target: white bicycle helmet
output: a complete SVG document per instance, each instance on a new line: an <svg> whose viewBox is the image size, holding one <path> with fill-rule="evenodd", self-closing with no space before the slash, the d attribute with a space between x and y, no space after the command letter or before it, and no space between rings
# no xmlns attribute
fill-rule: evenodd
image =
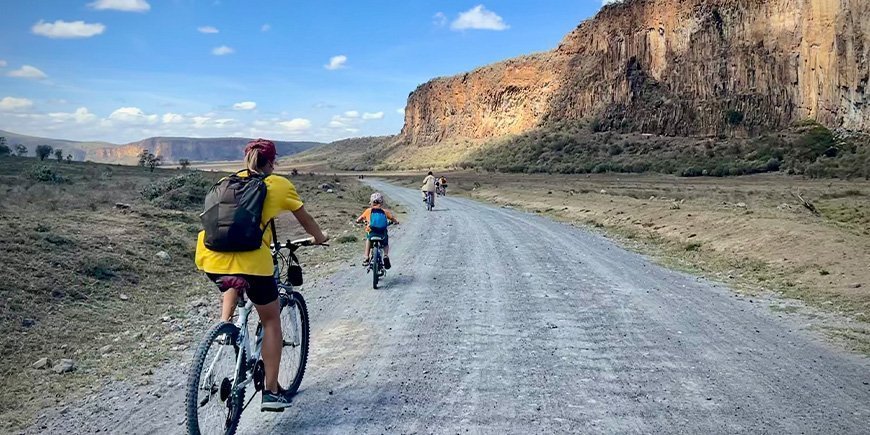
<svg viewBox="0 0 870 435"><path fill-rule="evenodd" d="M380 192L376 192L370 195L370 203L375 204L383 204L384 200L383 196Z"/></svg>

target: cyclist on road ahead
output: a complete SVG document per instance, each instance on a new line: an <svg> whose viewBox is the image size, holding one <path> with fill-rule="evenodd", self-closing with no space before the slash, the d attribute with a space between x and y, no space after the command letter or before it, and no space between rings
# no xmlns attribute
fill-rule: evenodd
<svg viewBox="0 0 870 435"><path fill-rule="evenodd" d="M277 285L273 276L273 264L270 249L272 236L271 231L264 231L260 247L256 250L236 252L219 252L208 249L205 245L205 231L201 231L198 236L195 260L198 269L204 271L213 282L223 281L219 287L223 290L221 320L230 321L235 310L238 289L224 284L233 283L238 287L247 284L246 294L256 307L264 332L262 347L262 357L265 368L265 375L261 409L275 411L282 410L290 405L291 399L280 387L277 382L283 343ZM314 237L314 244L324 244L329 238L323 233L314 219L306 210L293 184L286 178L272 174L276 156L275 146L270 140L258 139L248 143L245 149L245 163L247 171L238 174L243 177L255 175L265 176L266 194L262 206L261 226L264 230L272 219L289 210L309 235Z"/></svg>
<svg viewBox="0 0 870 435"><path fill-rule="evenodd" d="M439 178L438 183L441 189L441 192L442 196L446 196L446 194L448 183L446 177L442 176Z"/></svg>
<svg viewBox="0 0 870 435"><path fill-rule="evenodd" d="M371 236L377 236L382 238L382 244L384 251L384 269L390 269L388 234L387 228L388 222L397 225L399 222L390 210L383 208L384 204L384 199L382 193L376 192L370 196L370 207L363 212L356 220L357 223L362 222L366 222L366 239L363 265L367 267L371 259ZM384 215L382 219L376 215L380 213ZM375 220L371 217L375 215Z"/></svg>
<svg viewBox="0 0 870 435"><path fill-rule="evenodd" d="M431 171L429 171L427 176L424 178L423 183L421 190L423 194L423 201L426 202L430 194L433 198L432 200L434 205L434 197L436 190L436 179Z"/></svg>

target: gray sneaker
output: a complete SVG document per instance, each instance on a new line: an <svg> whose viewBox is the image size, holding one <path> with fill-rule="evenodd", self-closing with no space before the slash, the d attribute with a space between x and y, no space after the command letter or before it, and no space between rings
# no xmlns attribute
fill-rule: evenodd
<svg viewBox="0 0 870 435"><path fill-rule="evenodd" d="M262 393L261 411L279 412L283 412L283 410L291 405L292 399L287 392L279 387L279 392L275 394L265 389Z"/></svg>

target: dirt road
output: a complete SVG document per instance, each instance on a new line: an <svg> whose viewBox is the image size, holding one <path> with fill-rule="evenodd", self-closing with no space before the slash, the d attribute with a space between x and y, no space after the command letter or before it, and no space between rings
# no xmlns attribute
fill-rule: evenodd
<svg viewBox="0 0 870 435"><path fill-rule="evenodd" d="M601 236L531 215L456 198L439 199L434 212L426 212L418 192L371 180L371 184L410 211L402 226L391 231L393 268L379 290L371 290L370 279L361 267L348 267L305 291L312 316L312 345L307 374L292 408L280 415L247 411L239 433L605 433L867 433L870 419L870 361L827 344L818 334L804 330L798 319L771 312L764 302L734 295L728 288L654 265L644 257L627 252ZM183 431L180 388L184 371L166 369L157 385L167 385L160 397L132 400L116 394L100 414L79 410L65 424L43 423L42 430L106 430L110 432L165 433Z"/></svg>

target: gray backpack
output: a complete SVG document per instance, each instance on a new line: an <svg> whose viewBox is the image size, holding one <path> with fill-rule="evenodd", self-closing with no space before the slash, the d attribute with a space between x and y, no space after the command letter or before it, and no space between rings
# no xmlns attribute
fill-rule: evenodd
<svg viewBox="0 0 870 435"><path fill-rule="evenodd" d="M205 233L204 245L210 250L220 252L233 252L252 251L260 248L265 228L261 226L262 212L267 190L265 175L249 172L247 177L238 176L241 171L224 178L214 185L206 195L204 209L200 217Z"/></svg>

